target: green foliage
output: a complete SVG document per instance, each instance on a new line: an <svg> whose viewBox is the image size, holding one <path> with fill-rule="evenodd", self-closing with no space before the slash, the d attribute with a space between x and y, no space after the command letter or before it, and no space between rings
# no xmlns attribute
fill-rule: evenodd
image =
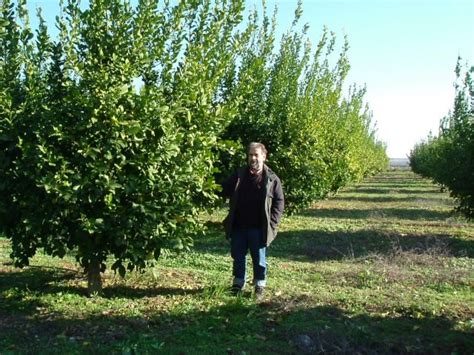
<svg viewBox="0 0 474 355"><path fill-rule="evenodd" d="M349 70L347 38L334 67L330 64L334 58L336 37L325 29L314 52L306 35L307 25L300 32L297 28L302 9L300 2L295 12L295 19L290 30L282 36L279 49L275 49L275 16L271 20L265 12L260 26L257 12L252 13L249 18L247 32L250 36L239 55L224 84L224 96L227 101L238 104L238 113L224 135L225 139L237 142L261 141L270 149L269 164L281 178L284 186L287 210L291 212L309 205L313 201L339 189L351 181L355 181L386 167L387 159L384 146L375 140L368 109L363 107L364 90L353 87L347 98L343 97L343 84ZM227 168L239 162L226 159Z"/></svg>
<svg viewBox="0 0 474 355"><path fill-rule="evenodd" d="M431 134L426 140L415 145L410 154L410 164L414 172L431 178L436 182L446 187L459 204L457 209L470 218L474 218L474 89L472 78L474 67L467 69L462 67L459 57L456 67L456 79L455 86L456 92L453 110L450 114L441 120L439 135L434 138Z"/></svg>
<svg viewBox="0 0 474 355"><path fill-rule="evenodd" d="M30 29L26 1L3 0L0 4L0 229L12 242L15 265L25 266L40 247L49 255L62 257L71 250L88 275L90 283L105 269L107 256L112 259L112 269L123 275L129 270L145 268L147 262L158 258L163 248L186 250L192 245L194 235L203 229L199 214L215 202L217 160L222 175L237 166L242 157L236 153L243 142L261 141L269 147L271 165L283 180L289 212L386 166L385 147L375 140L370 113L363 103L364 90L353 86L346 98L341 92L349 69L347 39L333 67L336 38L325 29L314 53L306 35L307 28L296 30L303 6L298 3L292 28L282 37L278 51L275 45L276 20L264 11L262 22L256 10L250 14L246 27L240 31L244 0L165 1L141 0L133 7L128 0L91 0L87 8L81 9L78 0L69 0L61 5L61 14L57 17L58 38L51 39L39 10L39 26L34 32Z"/></svg>
<svg viewBox="0 0 474 355"><path fill-rule="evenodd" d="M127 269L143 268L148 260L157 258L162 248L185 249L192 245L192 235L203 229L198 213L215 198L212 174L215 157L212 150L232 113L215 99L217 87L234 53L234 29L241 20L243 1L182 1L175 5L148 0L141 0L135 8L127 1L91 1L87 9L81 10L76 0L69 0L56 21L60 32L58 39L51 40L42 19L35 37L29 28L25 2L21 0L16 11L10 1L2 1L1 35L2 47L1 57L0 138L1 199L0 208L1 226L13 243L13 257L18 266L28 265L28 261L40 246L50 255L63 257L68 250L73 250L79 263L89 272L104 271L107 255L114 257L113 269L124 275Z"/></svg>

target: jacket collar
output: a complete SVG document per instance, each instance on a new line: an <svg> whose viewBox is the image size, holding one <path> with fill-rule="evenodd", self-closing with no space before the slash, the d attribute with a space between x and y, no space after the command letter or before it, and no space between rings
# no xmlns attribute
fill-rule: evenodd
<svg viewBox="0 0 474 355"><path fill-rule="evenodd" d="M276 178L276 174L265 164L264 165L263 170L265 174L265 177L271 181L272 181Z"/></svg>
<svg viewBox="0 0 474 355"><path fill-rule="evenodd" d="M276 174L265 164L264 163L263 170L265 180L273 181L276 177ZM239 169L238 170L238 174L240 178L248 171L248 166L244 166Z"/></svg>

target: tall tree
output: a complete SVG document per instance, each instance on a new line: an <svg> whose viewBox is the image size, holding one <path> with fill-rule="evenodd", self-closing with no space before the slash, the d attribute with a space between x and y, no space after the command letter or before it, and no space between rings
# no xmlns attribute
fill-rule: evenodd
<svg viewBox="0 0 474 355"><path fill-rule="evenodd" d="M410 154L410 165L415 172L430 178L449 189L450 193L458 202L457 209L470 219L474 218L474 111L473 107L474 97L474 87L472 79L474 68L462 64L462 60L459 56L455 69L456 79L454 84L455 92L455 97L452 111L440 121L440 127L438 136L429 135L427 139L415 145Z"/></svg>
<svg viewBox="0 0 474 355"><path fill-rule="evenodd" d="M307 36L307 26L298 27L303 9L301 0L296 7L294 20L291 27L282 37L279 43L275 43L275 25L264 9L260 25L258 14L253 12L248 22L260 30L251 32L250 38L235 61L234 68L225 82L225 98L230 102L237 104L237 114L223 137L227 140L245 143L252 141L261 141L270 149L269 163L281 178L284 186L287 211L291 212L307 206L315 200L337 190L348 183L386 167L387 159L384 146L376 143L368 112L363 103L364 90L353 89L348 97L344 98L343 87L350 67L348 60L348 40L344 41L339 57L334 61L336 36L325 29L314 50ZM227 165L238 164L238 160L227 159Z"/></svg>
<svg viewBox="0 0 474 355"><path fill-rule="evenodd" d="M187 249L192 245L192 236L203 227L198 214L215 196L212 176L214 160L213 149L220 133L227 124L230 116L225 107L214 100L218 85L233 54L235 29L240 20L244 1L181 1L175 5L148 0L140 0L135 8L126 0L91 0L88 8L81 10L78 0L69 0L62 9L57 24L61 32L57 40L51 40L42 21L35 37L28 28L25 1L19 2L17 14L25 24L18 29L11 2L2 1L2 67L2 105L8 109L1 113L2 150L0 159L2 177L0 210L3 230L12 240L15 265L28 265L29 260L41 246L50 255L62 257L70 249L87 272L90 293L101 290L100 272L105 270L108 255L113 259L112 268L122 275L128 270L145 267L147 260L158 258L161 248Z"/></svg>

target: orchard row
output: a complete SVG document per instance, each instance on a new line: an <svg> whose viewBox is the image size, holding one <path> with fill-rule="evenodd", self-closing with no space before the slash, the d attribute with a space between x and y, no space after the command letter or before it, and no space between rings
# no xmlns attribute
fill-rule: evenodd
<svg viewBox="0 0 474 355"><path fill-rule="evenodd" d="M77 0L67 0L55 22L60 34L53 39L39 11L39 27L31 30L25 1L2 0L0 5L0 225L3 232L12 241L15 264L23 267L40 247L51 255L62 257L71 249L89 276L90 285L100 288L100 272L105 270L106 257L115 259L112 268L123 275L126 271L145 267L148 260L157 259L162 248L185 249L192 246L193 236L203 229L200 212L217 204L218 180L243 163L244 146L250 141L262 141L269 149L269 165L282 178L289 212L302 208L352 182L386 167L387 161L384 145L376 140L370 112L364 102L364 89L353 85L345 96L343 92L349 68L347 39L337 50L335 35L325 29L314 49L309 43L306 26L300 26L301 4L297 6L292 27L279 39L275 38L277 22L266 10L245 12L243 0L164 1L140 0L135 7L125 0L91 0L87 8L80 7Z"/></svg>

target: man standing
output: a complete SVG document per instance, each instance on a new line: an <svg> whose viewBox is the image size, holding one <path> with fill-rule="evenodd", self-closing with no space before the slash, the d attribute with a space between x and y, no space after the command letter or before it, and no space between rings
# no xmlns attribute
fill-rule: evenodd
<svg viewBox="0 0 474 355"><path fill-rule="evenodd" d="M231 240L231 255L233 259L233 279L232 293L237 294L245 287L246 276L246 256L249 249L252 258L255 295L258 300L263 299L266 282L266 249L276 237L277 229L284 207L284 198L280 180L277 175L264 164L267 154L265 145L254 142L249 144L247 152L248 166L240 168L226 181L222 184L224 197L230 197L230 211L224 222L227 238Z"/></svg>

